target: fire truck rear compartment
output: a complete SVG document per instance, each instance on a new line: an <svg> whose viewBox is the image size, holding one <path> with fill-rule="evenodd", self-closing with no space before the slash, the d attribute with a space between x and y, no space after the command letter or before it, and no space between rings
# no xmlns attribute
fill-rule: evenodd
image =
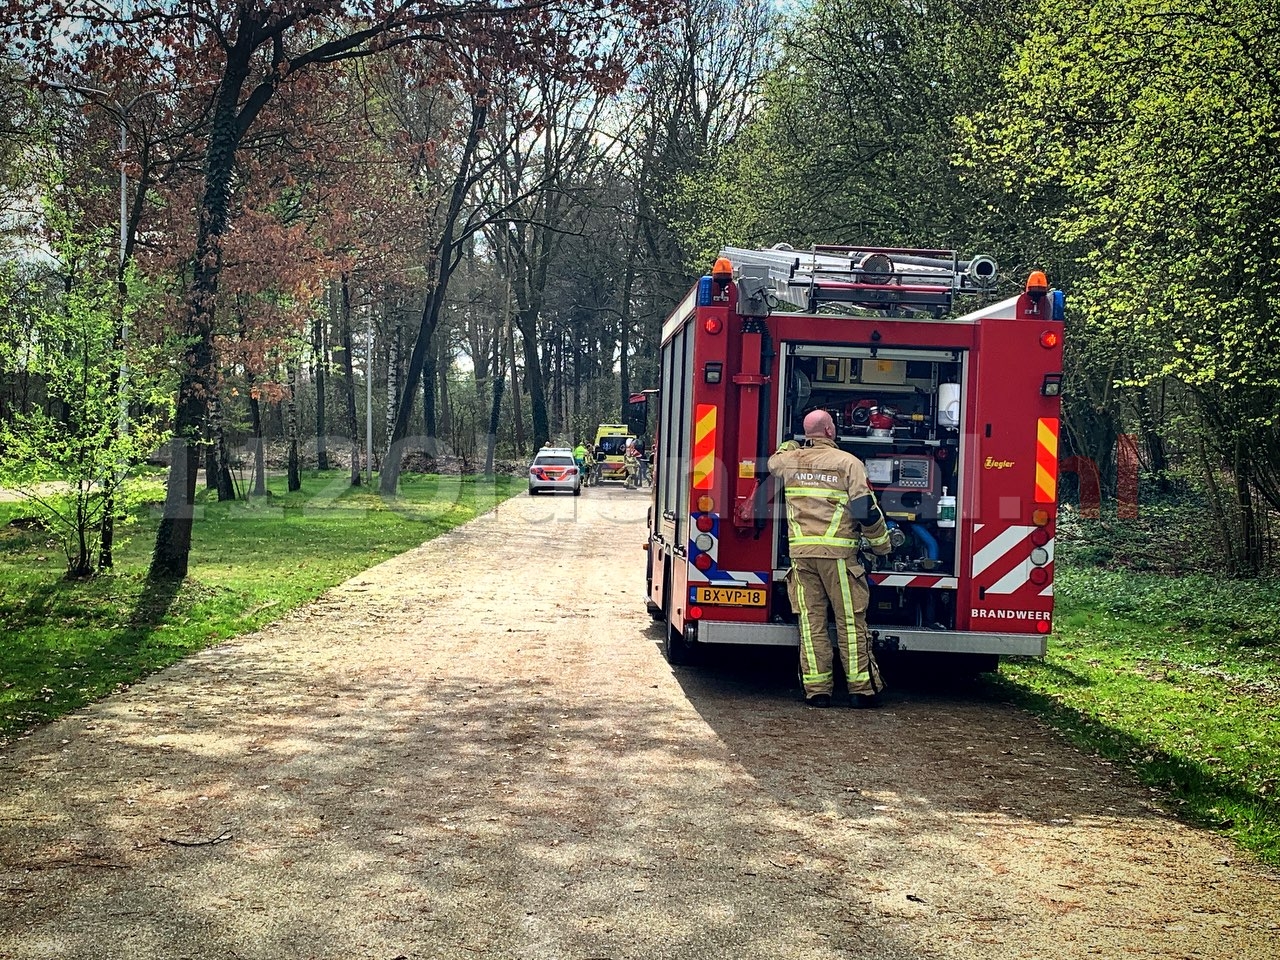
<svg viewBox="0 0 1280 960"><path fill-rule="evenodd" d="M867 621L873 631L882 626L913 628L911 632L955 629L958 558L956 505L960 496L963 410L964 351L896 349L784 343L786 392L780 398L779 439L803 439L803 419L811 410L824 409L833 416L839 447L859 457L867 467L868 478L890 526L892 552L885 558L865 557L872 591ZM785 512L779 508L775 525L776 569L780 578L789 566ZM773 609L790 610L784 598Z"/></svg>

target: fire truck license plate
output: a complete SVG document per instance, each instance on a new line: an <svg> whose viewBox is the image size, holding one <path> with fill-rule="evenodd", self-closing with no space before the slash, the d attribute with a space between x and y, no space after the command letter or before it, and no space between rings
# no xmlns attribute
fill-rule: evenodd
<svg viewBox="0 0 1280 960"><path fill-rule="evenodd" d="M720 587L696 586L694 593L694 602L700 604L734 606L764 606L766 601L766 591L762 588Z"/></svg>

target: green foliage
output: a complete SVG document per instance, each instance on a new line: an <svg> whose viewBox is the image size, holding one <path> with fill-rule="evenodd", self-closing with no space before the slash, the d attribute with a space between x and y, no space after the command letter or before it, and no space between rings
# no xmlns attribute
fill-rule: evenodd
<svg viewBox="0 0 1280 960"><path fill-rule="evenodd" d="M398 498L385 500L365 488L351 489L346 471L308 472L303 493L286 493L284 477L269 480L270 496L250 502L200 503L192 560L201 577L175 584L169 594L146 582L148 535L154 531L158 511L140 507L133 512L142 534L116 555L116 574L85 581L61 581L48 562L49 536L38 521L24 520L24 504L0 503L0 694L0 739L95 700L207 645L262 626L358 572L472 519L524 488L524 478L471 478L405 475ZM159 477L138 480L144 494L157 501L163 494Z"/></svg>
<svg viewBox="0 0 1280 960"><path fill-rule="evenodd" d="M1016 70L1009 72L1010 99L1002 112L995 158L1015 176L1039 172L1032 182L1041 195L1060 189L1067 200L1050 211L1051 224L1059 242L1080 245L1081 275L1073 303L1088 333L1107 338L1127 356L1135 382L1169 374L1195 385L1246 384L1280 386L1276 320L1270 316L1280 282L1274 269L1280 249L1274 214L1280 194L1280 167L1275 163L1280 104L1274 84L1280 56L1269 13L1251 0L1171 6L1158 0L1126 0L1088 8L1056 0L1045 0Z"/></svg>
<svg viewBox="0 0 1280 960"><path fill-rule="evenodd" d="M1258 500L1280 509L1280 276L1280 235L1275 214L1280 202L1280 46L1271 5L1252 0L1172 4L1164 0L1119 0L1087 7L1060 0L1041 0L1018 60L1005 74L1005 94L968 124L971 156L1037 209L1071 289L1066 390L1073 419L1146 417L1142 387L1173 382L1186 406L1178 429L1208 474L1227 470L1227 484L1211 493L1225 550L1236 570L1258 570L1266 562ZM1165 441L1175 438L1171 422L1157 419L1143 426Z"/></svg>
<svg viewBox="0 0 1280 960"><path fill-rule="evenodd" d="M705 259L724 243L873 243L915 246L954 246L1006 255L1020 220L1008 216L1001 199L955 160L961 137L955 121L995 96L1001 67L1012 55L1019 0L929 0L923 4L896 0L870 5L852 0L820 0L808 7L785 33L782 63L764 83L762 108L714 172L694 172L682 182L682 191L698 202L685 205L696 214L682 229Z"/></svg>
<svg viewBox="0 0 1280 960"><path fill-rule="evenodd" d="M1213 569L1221 565L1223 550L1217 529L1212 520L1207 496L1192 487L1182 492L1157 496L1150 492L1140 497L1138 516L1132 519L1119 519L1114 501L1106 504L1100 517L1083 516L1075 504L1065 503L1060 506L1057 521L1057 556L1069 564L1068 569L1102 568L1113 571L1158 572L1178 576Z"/></svg>
<svg viewBox="0 0 1280 960"><path fill-rule="evenodd" d="M0 305L0 366L22 369L42 382L47 403L0 423L0 484L21 490L60 539L70 577L91 575L104 518L119 511L125 517L132 495L127 466L144 458L163 441L170 400L150 372L154 351L123 343L123 331L130 324L136 299L122 302L114 255L107 235L79 236L72 216L61 206L57 181L49 183L44 212L54 237L55 270L62 281L62 290L18 291L16 274L10 271Z"/></svg>

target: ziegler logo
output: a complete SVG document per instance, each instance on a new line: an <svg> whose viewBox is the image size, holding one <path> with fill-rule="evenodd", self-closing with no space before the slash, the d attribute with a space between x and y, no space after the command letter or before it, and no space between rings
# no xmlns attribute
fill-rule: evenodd
<svg viewBox="0 0 1280 960"><path fill-rule="evenodd" d="M1014 466L1014 461L998 459L989 456L985 459L984 468L989 469L1002 470Z"/></svg>
<svg viewBox="0 0 1280 960"><path fill-rule="evenodd" d="M971 618L1002 619L1010 619L1040 621L1039 620L1047 621L1051 620L1051 613L1036 611L998 609L986 608L971 608Z"/></svg>

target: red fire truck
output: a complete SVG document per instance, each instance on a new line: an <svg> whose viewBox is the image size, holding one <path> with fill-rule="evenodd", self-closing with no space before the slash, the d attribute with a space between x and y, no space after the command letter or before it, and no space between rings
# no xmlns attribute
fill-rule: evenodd
<svg viewBox="0 0 1280 960"><path fill-rule="evenodd" d="M944 654L965 670L993 670L1000 655L1043 656L1051 621L1064 299L1037 270L1017 295L995 302L996 262L984 256L962 261L953 251L829 246L804 251L727 249L664 324L657 408L655 477L648 533L647 593L650 612L666 624L666 656L678 664L703 644L797 645L798 632L782 579L790 565L780 483L767 476L767 458L785 438L801 439L804 414L819 407L832 413L841 447L862 459L891 529L893 552L885 558L866 557L872 594L867 619L875 650Z"/></svg>

